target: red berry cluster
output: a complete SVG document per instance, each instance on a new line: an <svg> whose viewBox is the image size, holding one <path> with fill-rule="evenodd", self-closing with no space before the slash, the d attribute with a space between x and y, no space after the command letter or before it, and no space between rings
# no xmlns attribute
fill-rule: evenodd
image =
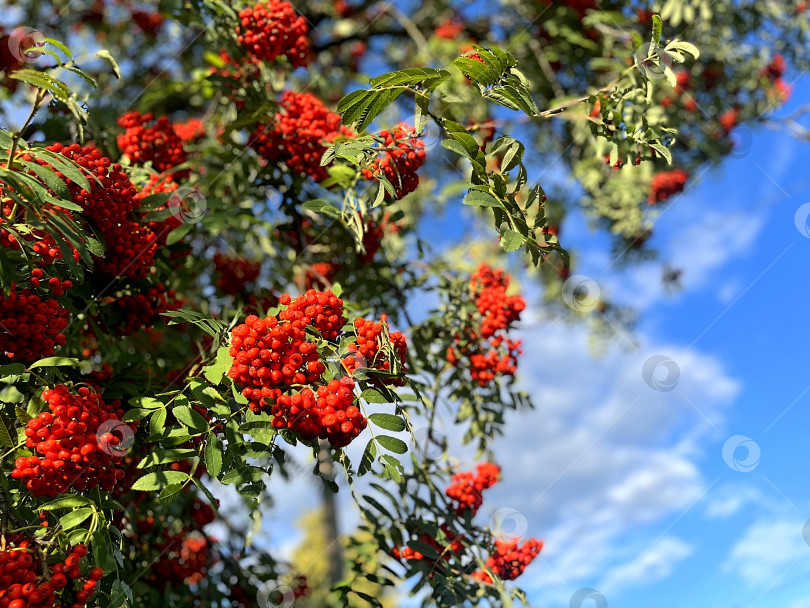
<svg viewBox="0 0 810 608"><path fill-rule="evenodd" d="M16 544L12 544L0 552L0 608L81 608L86 605L92 596L98 583L104 576L104 572L100 567L90 571L86 580L82 581L81 561L88 553L87 547L82 544L76 545L68 554L64 562L53 564L48 572L43 572L43 562L35 552L29 541L25 540ZM62 595L62 591L70 586L70 590L76 590L77 584L81 585L79 590L74 593Z"/></svg>
<svg viewBox="0 0 810 608"><path fill-rule="evenodd" d="M384 176L394 187L396 194L396 199L400 199L412 192L418 187L419 179L417 171L425 162L424 142L415 136L415 129L402 124L391 130L380 131L379 136L382 140L379 147L383 157L372 161L368 168L364 168L362 172L365 179L378 179Z"/></svg>
<svg viewBox="0 0 810 608"><path fill-rule="evenodd" d="M740 115L740 108L733 107L726 110L720 115L719 120L720 125L723 131L727 134L738 124Z"/></svg>
<svg viewBox="0 0 810 608"><path fill-rule="evenodd" d="M203 121L197 117L191 117L184 122L173 122L173 129L182 142L193 142L199 139L205 135L205 127Z"/></svg>
<svg viewBox="0 0 810 608"><path fill-rule="evenodd" d="M341 124L340 114L329 111L318 98L311 94L286 91L282 96L281 105L282 111L276 113L274 121L270 124L258 125L256 130L251 135L250 144L263 159L272 162L284 162L293 173L309 175L317 181L323 181L328 175L326 168L319 164L326 146L341 135L352 136L352 131Z"/></svg>
<svg viewBox="0 0 810 608"><path fill-rule="evenodd" d="M88 192L57 171L57 176L63 179L71 191L72 201L82 207L84 215L96 223L107 245L107 251L96 267L96 271L112 276L125 276L129 278L142 278L153 264L156 247L155 236L150 229L131 219L131 214L140 205L135 188L119 163L115 164L95 147L73 144L66 146L56 143L46 149L71 159L97 178L98 182L91 180L91 188Z"/></svg>
<svg viewBox="0 0 810 608"><path fill-rule="evenodd" d="M25 482L29 491L36 496L54 497L71 489L81 491L99 486L106 491L112 491L115 485L124 475L124 470L116 463L124 456L123 447L117 447L134 433L135 425L120 422L123 413L118 400L106 404L97 393L86 387L80 387L74 395L65 384L44 391L42 396L50 408L28 422L25 429L26 443L38 456L22 457L16 460L12 478Z"/></svg>
<svg viewBox="0 0 810 608"><path fill-rule="evenodd" d="M473 379L477 381L483 387L499 376L514 376L517 370L517 359L522 352L520 340L513 341L501 336L496 336L489 343L489 349L485 352L468 351L470 373ZM457 362L451 360L449 355L448 360L456 366Z"/></svg>
<svg viewBox="0 0 810 608"><path fill-rule="evenodd" d="M236 27L237 41L245 49L252 59L271 62L281 55L286 56L294 68L306 66L309 60L308 26L304 17L298 15L291 3L281 0L262 0L253 7L243 9L239 14L240 24Z"/></svg>
<svg viewBox="0 0 810 608"><path fill-rule="evenodd" d="M310 291L293 301L286 293L280 299L281 304L288 307L277 316L270 316L263 320L254 315L247 317L245 323L233 328L230 354L234 359L229 376L244 387L242 392L251 402L251 408L255 411L268 410L283 390L294 384L311 384L319 380L326 367L319 360L316 342L307 336L306 327L312 325L326 337L326 332L334 337L345 322L342 312L342 301L329 292Z"/></svg>
<svg viewBox="0 0 810 608"><path fill-rule="evenodd" d="M514 580L520 576L528 565L537 557L544 545L540 540L530 539L520 546L517 541L511 542L495 540L495 552L489 556L486 563L488 568L502 580ZM473 573L473 578L488 584L493 583L492 578L486 570L480 570Z"/></svg>
<svg viewBox="0 0 810 608"><path fill-rule="evenodd" d="M329 286L332 282L340 269L340 264L332 262L317 262L312 264L306 269L305 276L305 284L308 290L318 286Z"/></svg>
<svg viewBox="0 0 810 608"><path fill-rule="evenodd" d="M148 288L146 292L129 295L122 295L116 298L109 298L106 302L112 304L118 312L112 316L120 321L111 328L117 336L128 336L145 327L150 327L159 319L162 312L178 308L180 303L176 301L176 294L174 290L166 290L164 284L160 283Z"/></svg>
<svg viewBox="0 0 810 608"><path fill-rule="evenodd" d="M481 336L486 339L490 338L495 335L498 331L508 329L510 325L520 319L520 314L525 308L525 300L519 295L509 296L505 295L509 287L510 277L502 270L493 270L486 264L482 264L471 277L470 284L476 308L483 318L480 329Z"/></svg>
<svg viewBox="0 0 810 608"><path fill-rule="evenodd" d="M461 34L465 31L466 27L463 21L457 18L448 18L439 23L434 31L434 35L439 38L450 40L456 39Z"/></svg>
<svg viewBox="0 0 810 608"><path fill-rule="evenodd" d="M786 71L787 67L786 61L783 55L779 53L776 53L769 64L762 70L764 76L773 81L780 79Z"/></svg>
<svg viewBox="0 0 810 608"><path fill-rule="evenodd" d="M521 352L521 340L509 340L502 332L508 331L514 322L519 321L521 312L525 309L525 301L520 295L508 296L509 276L501 270L493 270L485 263L471 276L470 285L471 297L482 319L479 326L470 330L467 339L462 341L462 335L457 335L454 345L448 348L446 359L454 366L460 365L462 359L468 359L471 377L482 386L485 386L498 376L513 376L517 368L517 359Z"/></svg>
<svg viewBox="0 0 810 608"><path fill-rule="evenodd" d="M142 115L137 112L129 112L118 118L118 124L125 128L125 132L117 137L117 143L122 152L127 155L134 164L141 165L151 161L154 169L162 172L173 168L185 162L187 157L183 146L183 142L176 133L172 124L168 117L163 116L155 120L153 114L147 113ZM187 177L189 173L188 169L178 173L178 178Z"/></svg>
<svg viewBox="0 0 810 608"><path fill-rule="evenodd" d="M440 528L444 533L448 543L444 545L428 534L423 534L418 537L418 540L433 547L444 561L449 561L452 554L457 555L461 554L463 547L462 541L463 537L453 533L445 523L441 523ZM422 553L407 546L401 550L395 546L390 553L397 559L414 560L420 560L425 559L430 562L436 561L425 557Z"/></svg>
<svg viewBox="0 0 810 608"><path fill-rule="evenodd" d="M164 21L163 16L158 12L149 12L133 9L131 9L131 16L134 23L146 34L150 36L156 36Z"/></svg>
<svg viewBox="0 0 810 608"><path fill-rule="evenodd" d="M779 102L786 102L791 93L791 87L782 78L787 68L786 60L780 53L776 53L773 57L770 63L763 68L762 73L774 86L766 92L771 96L775 96Z"/></svg>
<svg viewBox="0 0 810 608"><path fill-rule="evenodd" d="M391 372L391 356L396 356L399 360L403 374L407 372L406 366L407 350L407 340L401 332L389 332L387 321L383 318L379 323L359 318L354 322L357 338L346 346L350 354L343 358L343 364L349 374L353 374L359 369L363 368L387 372ZM404 386L406 382L404 377L391 377L371 378L370 383L375 384L383 384L395 386ZM389 346L385 345L386 333Z"/></svg>
<svg viewBox="0 0 810 608"><path fill-rule="evenodd" d="M500 479L500 467L492 463L484 462L478 464L475 472L470 471L458 472L453 476L451 485L445 491L446 495L456 503L454 510L458 515L462 515L469 509L474 517L483 502L482 492L493 486Z"/></svg>
<svg viewBox="0 0 810 608"><path fill-rule="evenodd" d="M663 202L667 200L684 189L688 175L683 169L676 169L671 171L660 172L653 177L651 185L651 191L647 202L651 205Z"/></svg>
<svg viewBox="0 0 810 608"><path fill-rule="evenodd" d="M20 235L24 241L32 243L31 247L34 255L39 257L38 264L42 266L50 264L63 257L62 251L57 246L56 242L51 235L42 230L33 230L29 233ZM16 235L0 227L0 246L15 251L20 251L22 247ZM3 211L6 218L10 220L0 219L0 225L8 222L14 224L17 218L10 218L14 210L13 202L8 202L3 205ZM74 259L79 260L79 252L73 248ZM4 188L9 186L0 183L0 196Z"/></svg>
<svg viewBox="0 0 810 608"><path fill-rule="evenodd" d="M317 438L327 439L335 447L345 447L366 428L367 422L359 408L355 405L354 382L350 377L345 376L339 380L334 379L325 385L321 385L314 391L310 388L288 395L283 394L278 397L270 412L274 415L273 424L275 428L288 428L298 432L304 442Z"/></svg>
<svg viewBox="0 0 810 608"><path fill-rule="evenodd" d="M62 330L67 328L69 312L54 298L43 299L26 289L18 290L13 285L11 293L7 297L0 293L0 352L8 357L26 362L33 362L43 357L53 356L55 345L65 345L66 337ZM62 287L61 281L59 285L60 291Z"/></svg>
<svg viewBox="0 0 810 608"><path fill-rule="evenodd" d="M12 52L13 45L10 35L3 35L5 29L0 26L0 72L4 72L4 76L0 78L0 84L12 92L15 92L21 81L7 77L10 73L25 66L25 63L16 57ZM33 47L35 41L29 36L21 40L19 46L21 50Z"/></svg>
<svg viewBox="0 0 810 608"><path fill-rule="evenodd" d="M144 278L154 263L154 256L157 250L157 242L156 235L147 227L132 220L106 227L104 234L107 245L104 257L97 260L94 268L96 272L110 276L125 276L129 278Z"/></svg>
<svg viewBox="0 0 810 608"><path fill-rule="evenodd" d="M216 285L219 290L226 295L236 296L245 292L247 283L253 283L259 276L261 269L261 261L254 261L230 256L217 252L214 257L214 264L215 272L219 274Z"/></svg>
<svg viewBox="0 0 810 608"><path fill-rule="evenodd" d="M386 212L379 221L370 218L365 225L365 230L362 241L364 252L358 255L358 261L364 266L370 264L379 250L382 244L383 238L387 232L398 233L401 227L393 222L389 222L390 213Z"/></svg>
<svg viewBox="0 0 810 608"><path fill-rule="evenodd" d="M62 296L65 292L73 287L73 283L70 279L62 280L57 277L52 277L46 280L47 289L51 291L52 295L56 297ZM31 276L29 280L30 285L34 288L39 288L44 277L44 271L40 268L36 268L31 271Z"/></svg>
<svg viewBox="0 0 810 608"><path fill-rule="evenodd" d="M167 586L175 586L181 584L192 584L197 583L204 579L207 573L210 555L210 549L207 539L203 535L196 533L189 534L184 531L178 534L171 534L165 531L165 540L153 544L160 553L160 557L156 564L150 570L150 582L159 589L163 589Z"/></svg>
<svg viewBox="0 0 810 608"><path fill-rule="evenodd" d="M242 394L249 399L252 411L271 411L275 428L286 428L297 432L303 440L328 439L333 446L342 447L349 444L366 426L367 422L356 404L354 380L348 376L320 384L326 367L319 359L316 341L306 334L308 328L315 329L325 340L336 342L346 322L341 301L331 291L321 292L310 290L294 300L285 293L278 301L287 309L265 319L253 315L233 330L230 353L235 358L228 375L243 387ZM295 385L308 385L300 390Z"/></svg>

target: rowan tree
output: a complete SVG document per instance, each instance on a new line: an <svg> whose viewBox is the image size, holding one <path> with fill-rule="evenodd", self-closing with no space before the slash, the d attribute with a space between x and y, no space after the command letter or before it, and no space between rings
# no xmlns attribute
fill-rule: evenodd
<svg viewBox="0 0 810 608"><path fill-rule="evenodd" d="M596 229L612 234L620 257L629 263L644 253L656 216L708 165L745 152L746 134L790 96L792 76L808 68L806 2L590 1L504 0L495 8L453 1L395 4L373 0L289 1L160 0L6 2L0 46L0 490L0 607L290 606L310 594L331 605L377 605L413 592L430 605L508 604L526 598L514 582L543 549L541 540L505 538L478 514L490 487L511 473L489 446L509 418L532 406L531 396L519 391L521 345L516 333L528 306L554 306L576 318L625 322L629 314L603 300L584 305L564 286L577 264L560 229L567 212L584 208ZM327 493L349 494L362 523L336 544L335 501L325 500L325 529L331 545L328 570L308 582L302 559L288 563L253 541L255 524L279 497L266 489L272 476L308 475ZM431 225L440 214L465 215L476 232L431 239ZM543 189L543 171L560 166L574 178L571 188ZM461 462L452 449L461 441L478 449L475 462ZM525 285L541 286L542 301L527 301ZM216 521L228 532L218 539L210 531Z"/></svg>

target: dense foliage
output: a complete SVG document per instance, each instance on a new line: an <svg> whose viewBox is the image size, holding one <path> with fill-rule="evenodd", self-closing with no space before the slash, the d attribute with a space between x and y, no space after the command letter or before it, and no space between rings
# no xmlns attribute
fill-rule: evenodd
<svg viewBox="0 0 810 608"><path fill-rule="evenodd" d="M544 547L538 539L516 538L476 517L488 489L510 470L489 448L509 413L533 406L529 397L515 389L522 346L512 333L531 302L519 294L520 282L537 281L548 305L610 324L628 321L605 300L587 301L567 280L576 266L559 226L576 205L613 236L621 259L644 251L656 214L710 164L745 152L750 126L790 96L789 73L809 68L805 2L666 0L658 2L503 0L497 8L447 1L399 5L374 0L292 3L283 0L65 1L6 3L0 35L0 487L0 608L77 607L383 605L393 592L419 594L427 605L506 604L525 597L513 584ZM363 522L329 559L338 566L309 586L305 562L289 563L254 546L251 530L229 522L223 503L250 512L256 522L275 499L266 486L271 475L289 477L303 461L327 492L350 492ZM472 218L476 236L450 230L441 242L426 235L442 213ZM541 180L547 167L566 170L576 183L546 191ZM458 462L449 435L477 448L477 464ZM224 539L209 534L215 520L229 531Z"/></svg>

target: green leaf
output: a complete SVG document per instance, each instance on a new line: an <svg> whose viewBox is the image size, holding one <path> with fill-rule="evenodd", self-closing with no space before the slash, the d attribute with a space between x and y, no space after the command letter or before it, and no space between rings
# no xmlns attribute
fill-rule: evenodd
<svg viewBox="0 0 810 608"><path fill-rule="evenodd" d="M300 205L302 209L325 214L334 217L340 217L341 213L340 209L339 209L327 201L317 199L315 200L308 201Z"/></svg>
<svg viewBox="0 0 810 608"><path fill-rule="evenodd" d="M173 230L167 235L166 242L167 246L174 244L178 242L183 238L193 229L194 225L191 223L184 223L179 226Z"/></svg>
<svg viewBox="0 0 810 608"><path fill-rule="evenodd" d="M415 132L418 134L422 132L426 126L429 113L429 96L420 93L415 94Z"/></svg>
<svg viewBox="0 0 810 608"><path fill-rule="evenodd" d="M34 369L46 367L63 367L61 366L80 367L80 362L76 358L60 357L49 357L38 361L32 364L28 369Z"/></svg>
<svg viewBox="0 0 810 608"><path fill-rule="evenodd" d="M203 432L209 430L209 425L205 418L189 406L177 406L172 409L172 412L177 420L192 430L199 432Z"/></svg>
<svg viewBox="0 0 810 608"><path fill-rule="evenodd" d="M68 513L59 519L59 523L63 530L68 530L77 526L88 518L93 514L94 510L92 507L84 507Z"/></svg>
<svg viewBox="0 0 810 608"><path fill-rule="evenodd" d="M660 16L656 14L652 15L653 29L651 39L651 51L657 48L660 44L662 33L663 24Z"/></svg>
<svg viewBox="0 0 810 608"><path fill-rule="evenodd" d="M365 449L358 467L358 475L362 476L363 475L370 471L377 454L377 450L376 439L372 437L369 441Z"/></svg>
<svg viewBox="0 0 810 608"><path fill-rule="evenodd" d="M507 252L511 252L516 250L524 243L524 238L520 233L510 230L505 230L501 237L500 244L503 249Z"/></svg>
<svg viewBox="0 0 810 608"><path fill-rule="evenodd" d="M171 484L162 489L158 497L158 500L163 503L168 503L176 499L184 488L184 484Z"/></svg>
<svg viewBox="0 0 810 608"><path fill-rule="evenodd" d="M40 507L39 510L47 511L65 508L75 508L93 504L89 499L83 496L73 495L68 496L64 496L56 499Z"/></svg>
<svg viewBox="0 0 810 608"><path fill-rule="evenodd" d="M163 430L164 429L167 417L167 409L159 409L154 412L149 421L149 427L150 433L155 434Z"/></svg>
<svg viewBox="0 0 810 608"><path fill-rule="evenodd" d="M226 485L237 483L239 485L246 483L258 481L264 476L265 472L261 468L250 466L247 466L229 471L222 479L221 482Z"/></svg>
<svg viewBox="0 0 810 608"><path fill-rule="evenodd" d="M489 193L478 190L470 190L464 198L463 203L467 205L488 207L503 208L503 204Z"/></svg>
<svg viewBox="0 0 810 608"><path fill-rule="evenodd" d="M12 427L8 425L4 417L0 414L0 442L7 448L14 448L16 444L12 437L12 432L11 434Z"/></svg>
<svg viewBox="0 0 810 608"><path fill-rule="evenodd" d="M388 403L391 401L386 397L377 389L369 388L371 389L367 389L361 393L360 397L369 403Z"/></svg>
<svg viewBox="0 0 810 608"><path fill-rule="evenodd" d="M190 477L187 473L176 471L161 471L148 473L136 480L132 487L133 490L144 491L152 491L161 489L171 484L183 483Z"/></svg>
<svg viewBox="0 0 810 608"><path fill-rule="evenodd" d="M233 357L229 355L229 346L223 346L217 350L216 360L212 365L204 367L203 373L206 378L211 384L215 385L219 384L232 365L233 361Z"/></svg>
<svg viewBox="0 0 810 608"><path fill-rule="evenodd" d="M668 164L672 165L672 156L671 152L668 148L663 145L659 143L651 143L649 145L663 156L666 160Z"/></svg>
<svg viewBox="0 0 810 608"><path fill-rule="evenodd" d="M123 422L129 422L133 421L140 420L153 413L153 411L149 409L143 408L135 408L126 412L123 417Z"/></svg>
<svg viewBox="0 0 810 608"><path fill-rule="evenodd" d="M148 453L138 464L137 468L141 469L163 464L175 462L192 458L197 455L196 450L187 448L178 448L176 449L168 449L158 450Z"/></svg>
<svg viewBox="0 0 810 608"><path fill-rule="evenodd" d="M212 477L218 477L222 468L223 458L222 453L223 447L215 435L212 433L208 435L205 448L205 465L208 472Z"/></svg>
<svg viewBox="0 0 810 608"><path fill-rule="evenodd" d="M56 47L71 61L73 60L73 56L71 52L68 47L61 42L52 38L44 38L43 42L50 44Z"/></svg>
<svg viewBox="0 0 810 608"><path fill-rule="evenodd" d="M380 413L374 413L367 418L377 426L390 431L399 432L406 430L406 422L401 418L392 414Z"/></svg>
<svg viewBox="0 0 810 608"><path fill-rule="evenodd" d="M668 44L665 50L669 51L675 49L691 54L695 59L699 58L700 54L698 47L691 43L685 41L681 41L675 40Z"/></svg>
<svg viewBox="0 0 810 608"><path fill-rule="evenodd" d="M398 454L405 454L407 451L407 444L403 441L394 437L383 435L379 435L376 437L379 444L386 449Z"/></svg>
<svg viewBox="0 0 810 608"><path fill-rule="evenodd" d="M110 53L108 50L102 49L96 53L96 56L108 62L112 68L112 72L115 77L120 80L121 76L120 69L117 62Z"/></svg>
<svg viewBox="0 0 810 608"><path fill-rule="evenodd" d="M24 364L20 363L14 363L0 366L0 376L4 377L9 376L19 375L25 372L26 368Z"/></svg>

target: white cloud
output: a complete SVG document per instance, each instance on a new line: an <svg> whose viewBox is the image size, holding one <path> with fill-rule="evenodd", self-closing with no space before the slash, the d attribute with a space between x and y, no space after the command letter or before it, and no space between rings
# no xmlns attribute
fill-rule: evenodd
<svg viewBox="0 0 810 608"><path fill-rule="evenodd" d="M675 564L691 555L693 548L672 534L649 546L680 514L693 508L712 481L704 479L696 463L709 439L720 441L720 436L704 418L721 427L724 412L740 389L716 359L694 351L683 353L672 345L656 344L635 352L611 350L600 360L593 359L585 329L560 326L545 330L542 340L533 340L533 335L524 336L525 347L520 374L538 407L534 412L518 414L508 420L505 437L493 448L504 469L504 482L490 491L483 509L514 508L525 515L529 523L528 534L544 540L543 561L533 567L519 583L546 606L567 605L572 593L581 587L612 584L611 591L618 586L669 577ZM681 370L677 386L669 392L654 391L642 378L642 367L652 354L669 353ZM611 582L605 573L623 573L621 580ZM698 415L686 399L701 411Z"/></svg>
<svg viewBox="0 0 810 608"><path fill-rule="evenodd" d="M750 526L730 550L728 557L722 566L724 572L735 573L741 581L748 585L769 585L773 583L799 559L807 554L808 548L802 536L802 532L805 522L796 518L775 520L770 519L761 519Z"/></svg>
<svg viewBox="0 0 810 608"><path fill-rule="evenodd" d="M750 486L740 485L729 485L718 488L714 493L706 508L705 513L706 517L711 518L728 518L738 513L746 506L752 504L762 504L766 502L765 498L758 489Z"/></svg>
<svg viewBox="0 0 810 608"><path fill-rule="evenodd" d="M605 579L605 584L599 586L603 588L615 587L620 584L634 584L638 585L649 584L659 581L669 576L677 563L692 555L693 547L687 543L677 538L668 536L662 538L630 562L616 566L607 572Z"/></svg>

